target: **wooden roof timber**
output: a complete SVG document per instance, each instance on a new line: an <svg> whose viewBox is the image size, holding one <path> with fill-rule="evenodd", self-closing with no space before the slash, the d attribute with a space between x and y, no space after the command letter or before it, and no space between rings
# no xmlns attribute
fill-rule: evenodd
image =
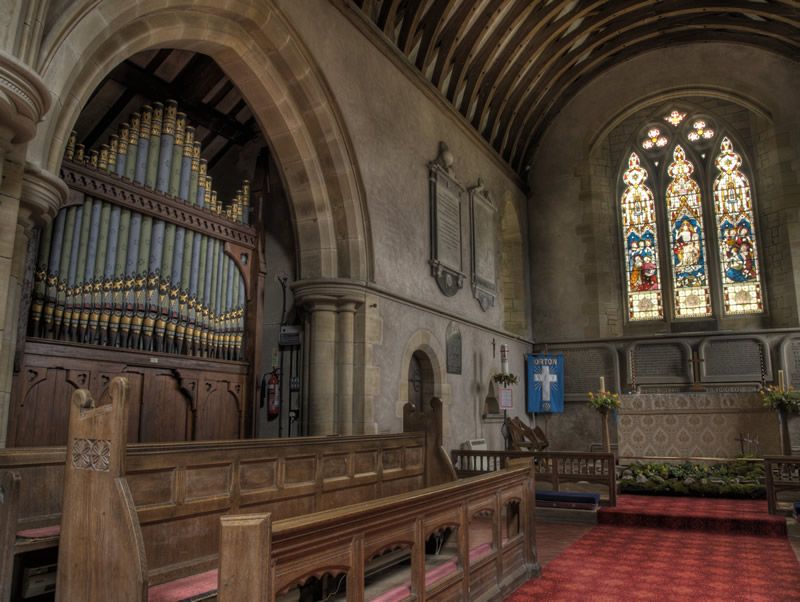
<svg viewBox="0 0 800 602"><path fill-rule="evenodd" d="M379 12L373 9L379 3L359 0L353 5L374 20L389 40L408 57L416 51L414 66L430 81L517 172L522 174L544 130L562 105L593 78L636 54L681 43L715 40L753 45L800 61L800 6L794 0L769 0L761 3L744 0L663 0L623 0L590 2L511 0L486 0L480 4L470 0L382 0ZM474 15L477 6L482 14Z"/></svg>

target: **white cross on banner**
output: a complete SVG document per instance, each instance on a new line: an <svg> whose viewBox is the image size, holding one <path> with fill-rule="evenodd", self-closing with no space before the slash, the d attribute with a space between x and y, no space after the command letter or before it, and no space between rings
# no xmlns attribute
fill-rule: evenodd
<svg viewBox="0 0 800 602"><path fill-rule="evenodd" d="M564 388L563 355L533 354L527 354L527 362L528 384L527 388L528 398L528 412L560 413L564 411Z"/></svg>

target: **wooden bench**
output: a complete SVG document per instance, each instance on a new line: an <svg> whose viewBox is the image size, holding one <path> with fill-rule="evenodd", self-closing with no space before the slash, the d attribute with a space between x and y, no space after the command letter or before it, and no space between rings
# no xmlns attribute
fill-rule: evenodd
<svg viewBox="0 0 800 602"><path fill-rule="evenodd" d="M267 512L285 518L420 488L455 476L447 457L447 464L426 465L426 433L410 433L374 436L331 437L162 444L134 444L126 447L124 474L143 535L148 562L148 585L155 585L217 566L219 516L226 513ZM67 456L65 448L49 448L41 450L3 450L0 454L0 469L7 468L21 475L17 520L3 520L5 525L17 522L13 532L36 526L59 525L61 514L61 493ZM10 588L14 557L28 547L18 537L13 545L3 546L0 580ZM43 498L37 507L27 508L24 502L38 497ZM175 550L174 541L185 542L185 550ZM77 401L91 405L92 401L84 395ZM97 412L109 411L112 406L99 406ZM51 546L59 545L57 536L47 543ZM434 414L442 409L434 403ZM0 513L9 510L0 504Z"/></svg>
<svg viewBox="0 0 800 602"><path fill-rule="evenodd" d="M787 515L792 513L793 504L788 502L785 508L778 500L778 494L785 491L792 491L796 494L793 501L800 500L800 456L766 456L764 459L766 488L769 513Z"/></svg>
<svg viewBox="0 0 800 602"><path fill-rule="evenodd" d="M617 486L614 454L601 452L539 452L504 450L451 450L450 455L458 477L463 478L503 469L512 458L533 458L535 465L537 483L546 482L550 483L554 491L560 491L563 483L591 483L605 486L608 492L608 505L616 506Z"/></svg>

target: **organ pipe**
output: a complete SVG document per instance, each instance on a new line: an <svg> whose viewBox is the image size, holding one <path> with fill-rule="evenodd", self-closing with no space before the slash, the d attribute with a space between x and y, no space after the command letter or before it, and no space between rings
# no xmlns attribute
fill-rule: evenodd
<svg viewBox="0 0 800 602"><path fill-rule="evenodd" d="M235 360L243 359L246 282L236 262L225 251L225 242L213 236L86 194L81 201L63 208L41 233L36 261L29 326L31 336L76 343ZM131 180L240 223L248 222L250 185L246 179L229 203L220 201L193 128L173 100L155 103L130 116L99 150L83 148L74 132L69 136L64 160L84 162L100 171Z"/></svg>

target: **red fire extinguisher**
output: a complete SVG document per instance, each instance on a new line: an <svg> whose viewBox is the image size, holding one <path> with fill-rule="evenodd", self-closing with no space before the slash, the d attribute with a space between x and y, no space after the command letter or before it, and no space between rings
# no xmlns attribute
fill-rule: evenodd
<svg viewBox="0 0 800 602"><path fill-rule="evenodd" d="M267 383L267 410L269 415L274 416L279 414L279 386L280 382L277 374L277 370L273 370L270 378Z"/></svg>

